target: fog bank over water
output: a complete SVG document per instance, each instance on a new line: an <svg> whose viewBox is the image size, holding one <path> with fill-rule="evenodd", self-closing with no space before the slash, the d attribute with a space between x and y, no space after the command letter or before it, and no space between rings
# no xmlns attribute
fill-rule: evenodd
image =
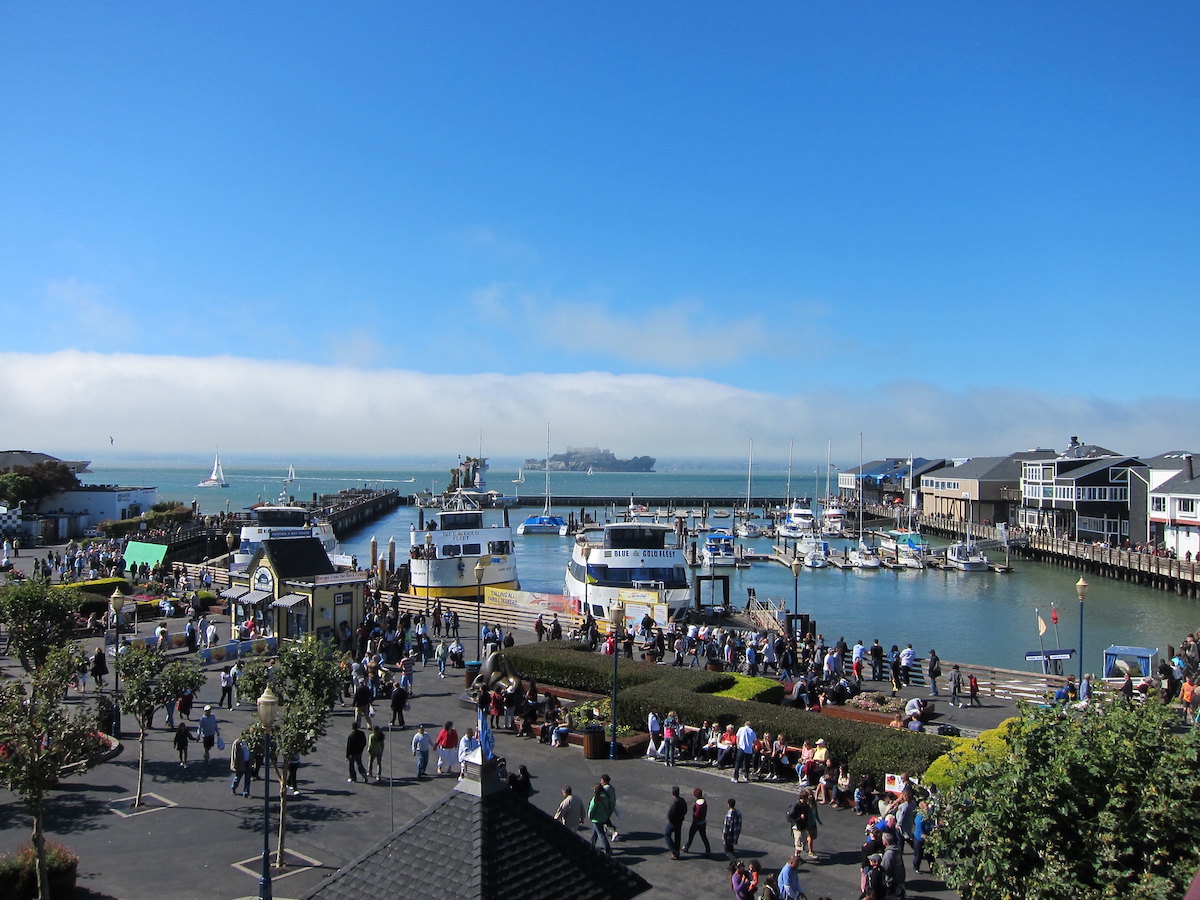
<svg viewBox="0 0 1200 900"><path fill-rule="evenodd" d="M406 459L436 465L463 453L516 461L544 454L546 426L550 426L553 453L571 446L603 446L621 457L647 454L659 458L658 469L710 459L735 468L753 438L756 460L782 467L792 440L797 466L824 461L828 440L842 468L857 461L858 432L863 432L865 457L919 455L930 457L1001 455L1036 446L1062 448L1071 434L1123 453L1152 455L1170 448L1200 446L1200 400L1175 398L1109 399L1089 395L1014 391L999 385L969 387L960 392L918 382L881 380L866 388L845 388L834 377L784 381L750 391L706 378L600 372L436 375L410 369L371 369L225 356L201 357L71 351L42 354L0 352L0 384L5 385L4 444L65 457L119 460L189 461L209 457L217 444L224 454L252 459ZM464 350L464 368L479 362Z"/></svg>

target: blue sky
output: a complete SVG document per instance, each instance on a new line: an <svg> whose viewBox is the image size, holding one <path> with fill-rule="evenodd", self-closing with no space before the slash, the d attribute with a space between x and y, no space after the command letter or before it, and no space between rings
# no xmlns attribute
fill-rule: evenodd
<svg viewBox="0 0 1200 900"><path fill-rule="evenodd" d="M6 443L66 456L105 448L113 430L126 450L206 456L215 436L227 452L295 451L373 455L458 452L484 441L494 457L539 454L548 422L557 442L670 458L738 457L753 437L757 454L822 458L829 439L853 457L863 430L869 455L959 456L1064 444L1070 434L1133 454L1200 445L1193 373L1198 252L1199 6L1183 3L660 4L264 4L7 4L0 33L0 197L1 383L7 385Z"/></svg>

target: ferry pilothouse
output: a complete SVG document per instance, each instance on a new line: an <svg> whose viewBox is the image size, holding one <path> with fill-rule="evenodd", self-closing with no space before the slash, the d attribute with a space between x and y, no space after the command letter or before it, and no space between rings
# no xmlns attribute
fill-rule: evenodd
<svg viewBox="0 0 1200 900"><path fill-rule="evenodd" d="M289 503L285 497L275 504L263 504L250 509L251 521L240 529L239 547L234 552L230 567L231 572L244 571L265 540L274 540L315 537L319 539L334 565L351 566L351 557L339 553L338 543L331 523L327 520L316 516L307 507Z"/></svg>
<svg viewBox="0 0 1200 900"><path fill-rule="evenodd" d="M417 596L475 598L486 587L519 590L519 585L511 528L499 524L485 525L483 509L472 508L470 498L450 497L446 508L428 521L423 531L413 526L410 531L410 593ZM475 570L480 561L483 565L478 577Z"/></svg>
<svg viewBox="0 0 1200 900"><path fill-rule="evenodd" d="M661 626L684 613L691 601L690 572L673 525L630 521L586 528L577 536L566 571L565 590L569 603L603 621L608 621L612 604L621 599L625 604L627 617L635 621L647 613Z"/></svg>

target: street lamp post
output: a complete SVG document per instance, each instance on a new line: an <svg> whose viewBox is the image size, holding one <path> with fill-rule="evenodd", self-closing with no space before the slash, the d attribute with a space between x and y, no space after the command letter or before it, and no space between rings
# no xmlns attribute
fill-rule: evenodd
<svg viewBox="0 0 1200 900"><path fill-rule="evenodd" d="M611 723L610 760L615 760L617 756L617 704L618 682L618 665L620 632L624 625L626 612L624 602L618 601L610 606L610 616L613 632L612 655L613 660L611 691Z"/></svg>
<svg viewBox="0 0 1200 900"><path fill-rule="evenodd" d="M482 590L482 580L485 572L486 566L482 558L480 558L474 567L474 571L477 587L476 607L477 611L476 620L476 661L482 663L481 650L481 609L483 601Z"/></svg>
<svg viewBox="0 0 1200 900"><path fill-rule="evenodd" d="M259 900L272 900L272 887L269 855L271 759L271 749L270 745L272 729L279 706L279 698L268 685L257 701L258 716L264 728L264 762L265 768L264 789L264 811L262 868L259 884Z"/></svg>
<svg viewBox="0 0 1200 900"><path fill-rule="evenodd" d="M113 659L114 677L114 689L111 733L114 738L120 738L121 731L120 710L120 625L120 615L126 601L119 586L114 589L110 599L110 605L114 630L114 655Z"/></svg>
<svg viewBox="0 0 1200 900"><path fill-rule="evenodd" d="M792 657L792 667L797 666L797 650L795 629L799 614L798 607L798 580L803 564L797 555L793 557L790 567L794 577L794 595L793 612L794 616L789 628L789 634Z"/></svg>
<svg viewBox="0 0 1200 900"><path fill-rule="evenodd" d="M1078 597L1079 605L1079 626L1080 630L1079 635L1078 684L1082 684L1083 676L1083 623L1084 603L1089 586L1081 574L1081 576L1074 586Z"/></svg>

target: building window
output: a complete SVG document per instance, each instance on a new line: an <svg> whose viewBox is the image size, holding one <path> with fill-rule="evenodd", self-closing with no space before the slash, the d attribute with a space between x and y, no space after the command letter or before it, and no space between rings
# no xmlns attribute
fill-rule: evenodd
<svg viewBox="0 0 1200 900"><path fill-rule="evenodd" d="M1162 513L1166 511L1166 498L1162 496L1151 496L1151 511L1154 512Z"/></svg>
<svg viewBox="0 0 1200 900"><path fill-rule="evenodd" d="M1195 499L1190 499L1180 498L1178 501L1178 512L1182 515L1195 516Z"/></svg>

